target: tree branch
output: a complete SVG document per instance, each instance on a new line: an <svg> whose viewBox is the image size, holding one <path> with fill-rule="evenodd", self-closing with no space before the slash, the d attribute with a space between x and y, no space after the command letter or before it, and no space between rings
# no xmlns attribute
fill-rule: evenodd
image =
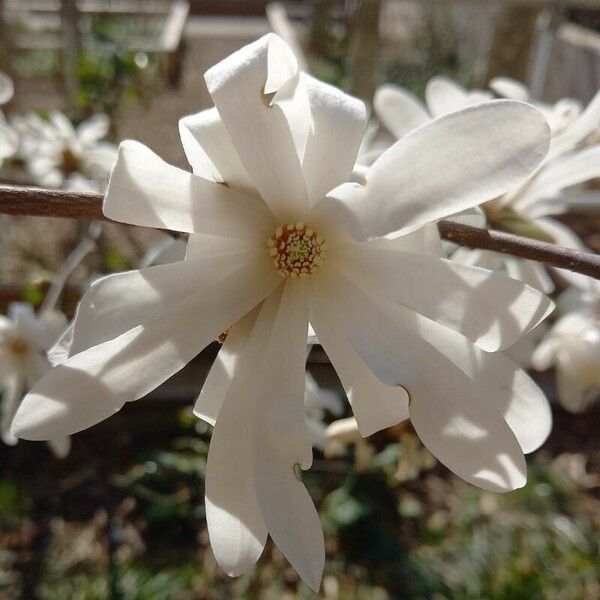
<svg viewBox="0 0 600 600"><path fill-rule="evenodd" d="M586 275L600 280L600 255L593 254L494 230L485 230L449 221L440 221L438 227L442 238L460 245L475 249L484 249L544 263ZM95 220L108 220L102 213L102 198L101 194L51 190L37 188L0 186L0 213L12 215L56 217Z"/></svg>

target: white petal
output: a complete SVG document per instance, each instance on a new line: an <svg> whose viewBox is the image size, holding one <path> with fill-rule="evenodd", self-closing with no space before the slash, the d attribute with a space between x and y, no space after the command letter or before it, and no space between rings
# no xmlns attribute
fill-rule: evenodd
<svg viewBox="0 0 600 600"><path fill-rule="evenodd" d="M96 114L81 123L77 128L76 132L78 140L82 145L87 146L94 144L107 136L110 126L110 121L107 115L103 114Z"/></svg>
<svg viewBox="0 0 600 600"><path fill-rule="evenodd" d="M257 199L228 188L223 185L198 177L167 164L149 149L141 144L131 141L121 142L117 162L112 172L103 207L104 215L116 221L156 228L163 228L192 233L202 233L247 239L266 239L274 227L272 216L264 205Z"/></svg>
<svg viewBox="0 0 600 600"><path fill-rule="evenodd" d="M69 437L56 438L58 439L49 440L48 443L54 455L58 458L63 459L69 454L71 447L71 438Z"/></svg>
<svg viewBox="0 0 600 600"><path fill-rule="evenodd" d="M384 84L377 89L373 100L373 107L378 119L398 140L415 128L429 121L431 118L423 104L409 91L391 84Z"/></svg>
<svg viewBox="0 0 600 600"><path fill-rule="evenodd" d="M495 93L504 98L528 102L530 95L530 93L527 87L521 83L513 79L506 77L495 77L490 81L489 86Z"/></svg>
<svg viewBox="0 0 600 600"><path fill-rule="evenodd" d="M226 328L259 303L272 288L273 280L270 272L267 280L255 269L245 267L233 273L214 273L210 285L204 284L198 292L180 299L175 288L172 304L165 311L114 338L76 354L54 369L34 387L24 400L13 424L13 432L19 437L30 439L52 439L68 435L91 426L118 411L127 402L141 398L178 371Z"/></svg>
<svg viewBox="0 0 600 600"><path fill-rule="evenodd" d="M165 234L152 244L145 253L139 264L139 268L169 264L182 261L186 257L187 249L187 241L183 239L174 239L171 235Z"/></svg>
<svg viewBox="0 0 600 600"><path fill-rule="evenodd" d="M508 347L547 316L554 306L551 300L538 291L503 275L476 267L467 266L445 259L361 244L340 244L332 258L343 273L365 290L370 290L377 296L409 308L441 324L456 330L487 351L494 351Z"/></svg>
<svg viewBox="0 0 600 600"><path fill-rule="evenodd" d="M441 117L413 131L397 142L374 163L368 174L366 185L347 184L332 191L327 200L333 202L337 196L341 207L337 214L349 213L345 218L350 223L354 223L352 234L356 236L361 227L365 236L381 236L396 231L410 232L424 225L480 204L502 194L524 180L538 165L546 153L550 136L548 124L539 111L530 105L506 100L486 103Z"/></svg>
<svg viewBox="0 0 600 600"><path fill-rule="evenodd" d="M278 93L284 94L287 101L293 103L296 99L295 94L305 95L305 90L297 85L298 77L297 63L293 53L277 35L269 34L244 47L208 70L205 75L207 86L244 167L252 179L261 196L281 223L304 219L308 206L308 198L299 155L294 140L294 136L284 110L278 103ZM306 109L294 125L297 135L306 135L310 122L310 113L306 102Z"/></svg>
<svg viewBox="0 0 600 600"><path fill-rule="evenodd" d="M281 281L268 262L261 262L259 253L233 251L216 254L206 254L191 260L110 275L95 281L85 294L78 307L70 352L70 356L111 339L130 329L155 318L171 308L177 300L189 297L200 292L210 293L210 288L224 276L245 269L254 274L257 282L266 280L271 287ZM199 315L198 319L204 319L204 315Z"/></svg>
<svg viewBox="0 0 600 600"><path fill-rule="evenodd" d="M11 373L10 375L4 376L0 386L0 390L2 394L0 409L0 433L5 444L11 446L15 445L18 441L17 437L11 432L11 427L16 413L20 405L25 390L23 378L17 373Z"/></svg>
<svg viewBox="0 0 600 600"><path fill-rule="evenodd" d="M216 422L220 409L232 383L236 370L236 366L240 357L246 346L253 324L256 319L256 309L233 325L215 359L194 406L194 413L197 417L214 426Z"/></svg>
<svg viewBox="0 0 600 600"><path fill-rule="evenodd" d="M258 310L240 321L228 337L230 349L235 345L236 367L228 376L228 384L226 390L218 390L207 380L204 387L209 387L211 393L216 392L222 402L219 412L219 418L211 439L207 465L205 498L207 523L213 553L220 567L231 576L238 576L250 569L261 555L267 538L267 531L257 501L255 488L253 447L255 431L252 425L255 419L258 385L257 373L261 370L263 349L267 345L277 312L278 304L266 299L257 319Z"/></svg>
<svg viewBox="0 0 600 600"><path fill-rule="evenodd" d="M501 371L502 378L494 379L497 372L488 365L499 355L482 352L458 334L405 309L379 303L342 278L328 271L327 281L338 300L336 316L338 325L354 349L384 383L403 386L410 395L410 416L420 438L438 459L465 480L491 491L509 491L525 484L525 464L520 446L503 417L503 412L509 406L513 396L514 380L506 380L507 375L514 378L514 370Z"/></svg>
<svg viewBox="0 0 600 600"><path fill-rule="evenodd" d="M49 116L49 120L56 130L56 131L63 139L68 140L75 138L75 130L69 118L63 113L59 111L52 111Z"/></svg>
<svg viewBox="0 0 600 600"><path fill-rule="evenodd" d="M265 239L255 240L248 240L224 237L216 235L198 234L190 234L188 238L186 253L186 260L199 259L222 254L244 253L245 252L255 253L257 250L264 251L265 247Z"/></svg>
<svg viewBox="0 0 600 600"><path fill-rule="evenodd" d="M546 164L532 180L524 192L513 205L516 210L522 210L538 200L550 197L571 186L600 177L600 144L567 155L561 156Z"/></svg>
<svg viewBox="0 0 600 600"><path fill-rule="evenodd" d="M548 160L566 152L573 150L580 143L597 130L600 125L600 91L598 91L595 96L580 116L562 133L553 138L548 155Z"/></svg>
<svg viewBox="0 0 600 600"><path fill-rule="evenodd" d="M14 85L12 80L9 76L4 73L0 72L0 106L10 101L14 94Z"/></svg>
<svg viewBox="0 0 600 600"><path fill-rule="evenodd" d="M411 421L420 439L425 445L443 464L465 480L488 491L499 492L506 492L522 487L526 482L526 466L524 458L511 431L505 421L488 412L475 398L449 392L437 402L411 402L410 411Z"/></svg>
<svg viewBox="0 0 600 600"><path fill-rule="evenodd" d="M552 412L548 401L544 393L528 374L506 356L497 352L488 362L489 366L485 374L491 381L503 379L503 373L511 377L512 372L513 390L513 395L508 405L504 410L504 417L519 443L523 452L527 454L537 450L546 440L551 431L552 425Z"/></svg>
<svg viewBox="0 0 600 600"><path fill-rule="evenodd" d="M0 111L0 163L5 158L11 157L18 149L19 143L18 135L15 130L14 130L3 121Z"/></svg>
<svg viewBox="0 0 600 600"><path fill-rule="evenodd" d="M556 244L570 248L585 251L589 251L583 242L575 232L567 226L553 218L546 217L536 219L536 223L538 224L553 237ZM588 291L596 294L600 294L600 282L591 277L565 269L554 268L553 271L559 274L561 278L571 285L581 290Z"/></svg>
<svg viewBox="0 0 600 600"><path fill-rule="evenodd" d="M310 200L314 203L335 187L349 180L356 160L367 118L365 106L363 102L344 93L333 87L307 75L302 75L303 81L307 89L312 116L312 126L308 137L302 166Z"/></svg>
<svg viewBox="0 0 600 600"><path fill-rule="evenodd" d="M378 431L397 424L408 418L408 395L402 387L393 387L381 383L356 353L336 325L332 314L335 310L336 300L327 294L327 290L316 283L312 287L310 319L322 345L326 352L341 381L357 421L361 436L366 437Z"/></svg>
<svg viewBox="0 0 600 600"><path fill-rule="evenodd" d="M468 95L464 88L452 80L445 77L439 76L432 79L427 83L425 95L428 107L433 117L439 117L463 109L469 105Z"/></svg>
<svg viewBox="0 0 600 600"><path fill-rule="evenodd" d="M509 276L547 294L553 291L555 287L554 283L543 264L528 260L515 258L506 256L505 259L506 269Z"/></svg>
<svg viewBox="0 0 600 600"><path fill-rule="evenodd" d="M308 468L312 462L311 441L305 420L304 397L306 339L308 316L308 301L302 280L286 283L268 345L264 348L263 359L265 370L260 378L257 409L255 415L255 477L257 498L265 524L275 544L310 588L318 592L324 566L325 556L324 541L318 514L306 489L295 473L296 468Z"/></svg>
<svg viewBox="0 0 600 600"><path fill-rule="evenodd" d="M193 170L194 174L211 180L226 183L232 188L251 195L256 195L256 190L253 183L238 156L228 133L216 108L212 108L183 118L179 122L179 128L181 140L188 161Z"/></svg>

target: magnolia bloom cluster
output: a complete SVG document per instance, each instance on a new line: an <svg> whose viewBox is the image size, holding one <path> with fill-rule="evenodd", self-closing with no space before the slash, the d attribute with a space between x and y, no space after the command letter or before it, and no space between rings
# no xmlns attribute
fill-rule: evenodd
<svg viewBox="0 0 600 600"><path fill-rule="evenodd" d="M600 126L600 92L584 110L574 101L564 100L553 106L535 104L551 122L552 139L548 155L531 176L507 192L482 204L484 215L471 223L475 225L496 228L578 249L584 249L583 243L573 231L551 216L569 210L569 197L563 192L573 186L587 182L600 176L600 145L588 145ZM368 162L378 155L391 139L399 139L432 119L491 100L491 93L483 91L467 91L448 79L439 77L430 81L426 90L426 106L408 91L393 85L384 85L377 90L373 103L375 114L379 122L387 132L387 141L363 143L363 160ZM513 277L546 292L554 290L554 283L545 268L538 263L488 251L460 248L452 256L453 260L494 270L503 270ZM529 92L520 83L504 78L492 81L492 88L500 95L530 102ZM557 270L568 283L585 288L594 285L589 278L563 270Z"/></svg>
<svg viewBox="0 0 600 600"><path fill-rule="evenodd" d="M555 366L558 398L563 407L570 412L577 413L584 412L600 395L600 295L592 292L581 292L574 287L562 294L559 305L563 310L563 314L545 335L533 354L532 362L535 369L542 371Z"/></svg>
<svg viewBox="0 0 600 600"><path fill-rule="evenodd" d="M489 490L504 492L525 485L525 453L535 450L547 437L552 417L543 393L527 374L501 352L547 316L554 306L541 292L498 273L444 259L435 222L507 193L532 174L547 154L550 138L548 123L535 107L512 100L491 101L435 119L397 141L357 181L353 171L367 119L363 103L299 71L293 52L272 33L233 54L209 70L204 77L215 106L179 122L183 145L193 174L168 165L147 148L133 141L122 142L104 201L103 214L116 221L189 233L185 260L108 276L95 282L81 300L73 324L56 348L61 363L36 384L18 409L12 433L27 439L52 439L88 428L155 389L219 336L224 342L196 403L195 414L214 426L206 472L206 515L213 552L220 566L232 576L247 572L261 556L268 534L308 585L318 589L326 555L318 514L300 476L312 463L311 439L305 416L305 364L309 322L342 381L362 435L367 435L410 418L418 437L437 458L465 480Z"/></svg>
<svg viewBox="0 0 600 600"><path fill-rule="evenodd" d="M24 303L13 303L9 306L7 316L0 316L0 356L1 426L2 440L9 445L17 444L17 438L10 433L12 421L25 394L51 367L45 353L56 341L65 328L66 320L62 313L55 311L47 311L37 317L31 305ZM70 448L70 439L64 435L47 440L51 448L58 457L65 457Z"/></svg>

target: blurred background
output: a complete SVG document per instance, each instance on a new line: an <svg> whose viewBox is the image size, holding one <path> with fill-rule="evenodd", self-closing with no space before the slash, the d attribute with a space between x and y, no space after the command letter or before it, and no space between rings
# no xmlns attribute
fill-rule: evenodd
<svg viewBox="0 0 600 600"><path fill-rule="evenodd" d="M378 84L397 83L422 98L428 80L442 74L469 88L485 88L493 77L512 77L528 86L532 98L550 103L570 97L585 106L600 88L600 2L595 0L335 0L271 3L260 0L0 0L0 68L15 89L2 109L7 124L24 140L2 164L0 182L102 191L116 142L129 137L147 144L166 161L187 168L177 129L178 118L212 106L202 78L208 67L268 31L276 31L293 46L304 69L370 102ZM544 446L528 458L529 482L524 489L503 497L483 492L461 482L433 459L405 424L362 441L343 422L326 436L325 426L350 414L341 387L323 352L317 346L309 358L312 398L307 398L307 412L323 438L315 442L315 464L304 477L319 510L326 535L327 561L321 597L329 599L600 599L600 405L591 402L583 414L567 410L558 402L553 371L535 375L553 401L554 430ZM0 598L96 600L315 598L271 544L253 573L232 581L217 569L208 544L203 505L203 478L211 429L194 419L190 409L219 346L215 344L159 389L102 424L73 437L70 454L59 459L46 444L21 442L14 446L0 444ZM39 306L71 253L89 232L89 224L75 221L1 216L0 221L0 310L17 300ZM70 317L84 286L95 276L139 266L170 246L162 233L106 223L93 237L93 246L69 273L58 306ZM579 206L560 218L577 232L591 250L600 251L600 199L584 193ZM54 148L56 132L78 143ZM33 151L28 139L43 139Z"/></svg>

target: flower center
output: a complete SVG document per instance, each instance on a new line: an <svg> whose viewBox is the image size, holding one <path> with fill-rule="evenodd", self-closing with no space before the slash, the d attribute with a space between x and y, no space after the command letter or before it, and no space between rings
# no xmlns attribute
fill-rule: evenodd
<svg viewBox="0 0 600 600"><path fill-rule="evenodd" d="M79 166L79 162L77 158L71 149L65 148L62 153L62 168L65 174L72 174L78 171Z"/></svg>
<svg viewBox="0 0 600 600"><path fill-rule="evenodd" d="M322 237L301 222L293 224L280 225L266 243L274 266L282 277L291 278L306 277L317 271L327 255L327 247Z"/></svg>
<svg viewBox="0 0 600 600"><path fill-rule="evenodd" d="M6 345L8 351L14 355L19 358L24 358L29 352L29 345L27 341L21 338L15 338L7 340Z"/></svg>

